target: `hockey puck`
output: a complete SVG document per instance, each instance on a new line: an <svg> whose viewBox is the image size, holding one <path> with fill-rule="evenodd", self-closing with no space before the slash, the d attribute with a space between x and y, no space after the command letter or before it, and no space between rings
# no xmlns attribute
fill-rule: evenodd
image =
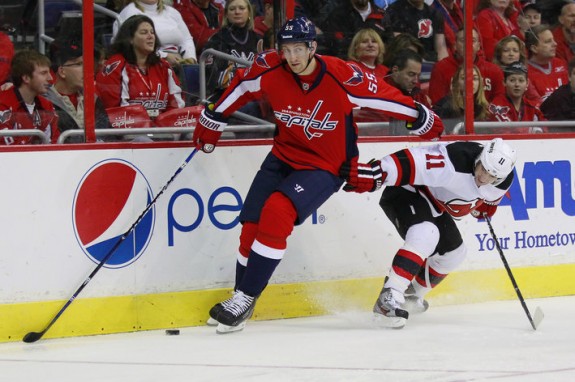
<svg viewBox="0 0 575 382"><path fill-rule="evenodd" d="M180 330L178 329L167 329L169 330L165 330L165 334L168 335L178 335L180 334Z"/></svg>

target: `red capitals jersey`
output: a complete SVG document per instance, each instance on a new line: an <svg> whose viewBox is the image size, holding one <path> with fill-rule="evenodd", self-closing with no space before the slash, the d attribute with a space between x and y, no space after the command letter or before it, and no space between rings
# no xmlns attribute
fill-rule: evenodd
<svg viewBox="0 0 575 382"><path fill-rule="evenodd" d="M51 102L42 97L36 97L34 101L35 105L33 112L30 113L17 88L13 87L4 91L0 91L0 129L12 129L16 130L25 129L37 129L43 132L51 143L56 143L59 136L58 123L58 117ZM18 145L40 143L36 137L32 136L6 136L0 138L0 145Z"/></svg>
<svg viewBox="0 0 575 382"><path fill-rule="evenodd" d="M503 122L537 121L544 121L545 118L540 110L529 100L524 97L523 101L519 110L517 110L511 101L507 96L500 96L495 98L489 106L491 120ZM542 127L507 128L495 129L490 129L489 132L493 134L506 133L534 133L543 132Z"/></svg>
<svg viewBox="0 0 575 382"><path fill-rule="evenodd" d="M315 55L320 71L312 84L302 83L299 76L293 74L277 52L269 50L256 56L253 64L241 74L236 76L215 106L215 111L227 117L247 102L264 98L269 102L274 112L277 128L272 153L295 169L321 169L337 175L342 164L358 154L356 141L358 133L352 118L352 108L357 107L364 107L378 110L397 119L414 121L419 114L412 98L402 95L399 91L372 75L364 72L355 64L346 62L334 57Z"/></svg>
<svg viewBox="0 0 575 382"><path fill-rule="evenodd" d="M123 55L117 54L108 59L100 72L96 75L96 87L97 93L106 108L136 104L143 105L148 111L151 116L156 116L160 113L171 109L184 107L185 103L181 96L179 81L167 61L163 60L159 63L149 67L146 74L142 73L136 65L127 63Z"/></svg>
<svg viewBox="0 0 575 382"><path fill-rule="evenodd" d="M538 106L560 86L568 83L568 69L566 63L561 59L554 57L547 67L542 67L530 61L528 67L528 75L529 85L527 95L528 98Z"/></svg>

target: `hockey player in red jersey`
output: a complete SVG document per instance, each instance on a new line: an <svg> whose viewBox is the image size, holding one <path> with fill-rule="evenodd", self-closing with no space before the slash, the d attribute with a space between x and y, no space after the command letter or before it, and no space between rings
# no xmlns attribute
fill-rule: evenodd
<svg viewBox="0 0 575 382"><path fill-rule="evenodd" d="M226 124L226 119L233 112L249 101L265 97L273 109L277 125L277 130L272 149L254 179L239 217L243 224L237 261L234 293L231 298L215 305L210 311L209 324L218 324L218 332L223 333L241 330L253 312L257 298L263 291L286 250L286 241L294 226L300 224L344 184L338 170L345 161L351 163L350 176L357 176L357 129L352 120L352 109L358 106L376 109L396 118L406 120L408 129L425 139L437 139L444 129L441 120L429 110L373 76L365 74L355 65L333 57L325 57L314 54L317 48L315 26L303 16L287 21L278 33L277 40L280 51L266 51L256 56L253 65L235 78L215 105L209 105L202 114L193 136L193 143L205 152L212 152Z"/></svg>
<svg viewBox="0 0 575 382"><path fill-rule="evenodd" d="M363 166L363 178L350 178L343 190L356 192L373 191L382 184L386 186L379 204L405 242L394 257L390 271L373 309L375 316L383 326L399 328L404 326L410 312L423 312L429 306L423 297L462 262L466 254L466 249L454 219L470 214L480 219L485 214L490 217L496 212L497 206L511 185L514 177L513 171L516 160L516 151L499 137L484 145L474 142L460 142L405 149ZM347 164L341 168L346 172Z"/></svg>

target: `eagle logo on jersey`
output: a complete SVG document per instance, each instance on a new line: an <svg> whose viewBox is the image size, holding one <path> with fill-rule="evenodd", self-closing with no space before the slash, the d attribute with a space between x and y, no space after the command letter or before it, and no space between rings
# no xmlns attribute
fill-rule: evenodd
<svg viewBox="0 0 575 382"><path fill-rule="evenodd" d="M106 76L112 73L120 64L120 60L116 61L115 61L105 66L104 67L102 70L103 75L107 75Z"/></svg>
<svg viewBox="0 0 575 382"><path fill-rule="evenodd" d="M432 22L431 20L426 18L427 19L420 19L418 22L418 38L428 38L432 36L433 32Z"/></svg>
<svg viewBox="0 0 575 382"><path fill-rule="evenodd" d="M364 73L357 65L349 63L351 64L347 64L352 68L354 72L351 78L346 81L345 80L345 84L354 86L358 85L362 83L364 78Z"/></svg>
<svg viewBox="0 0 575 382"><path fill-rule="evenodd" d="M1 111L0 112L0 124L2 124L6 123L11 119L12 115L12 111L10 108L9 110Z"/></svg>
<svg viewBox="0 0 575 382"><path fill-rule="evenodd" d="M266 58L267 53L262 53L256 57L255 61L258 66L265 68L270 68L270 65L267 63Z"/></svg>
<svg viewBox="0 0 575 382"><path fill-rule="evenodd" d="M490 104L489 106L489 110L492 114L497 115L507 115L509 112L510 108L507 106L503 106L494 104Z"/></svg>

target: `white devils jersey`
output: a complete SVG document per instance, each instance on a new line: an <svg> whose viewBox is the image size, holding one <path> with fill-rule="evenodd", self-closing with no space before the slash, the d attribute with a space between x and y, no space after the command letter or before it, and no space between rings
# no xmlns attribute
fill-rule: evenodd
<svg viewBox="0 0 575 382"><path fill-rule="evenodd" d="M382 170L388 174L384 182L384 186L401 186L410 191L418 193L428 201L436 217L445 211L454 217L459 218L469 214L471 210L481 205L484 201L490 204L498 204L511 185L514 177L513 172L508 175L506 179L497 185L490 184L479 187L475 184L474 174L475 162L484 147L480 144L475 142L457 142L448 144L443 143L430 146L420 147L402 150L381 159Z"/></svg>

